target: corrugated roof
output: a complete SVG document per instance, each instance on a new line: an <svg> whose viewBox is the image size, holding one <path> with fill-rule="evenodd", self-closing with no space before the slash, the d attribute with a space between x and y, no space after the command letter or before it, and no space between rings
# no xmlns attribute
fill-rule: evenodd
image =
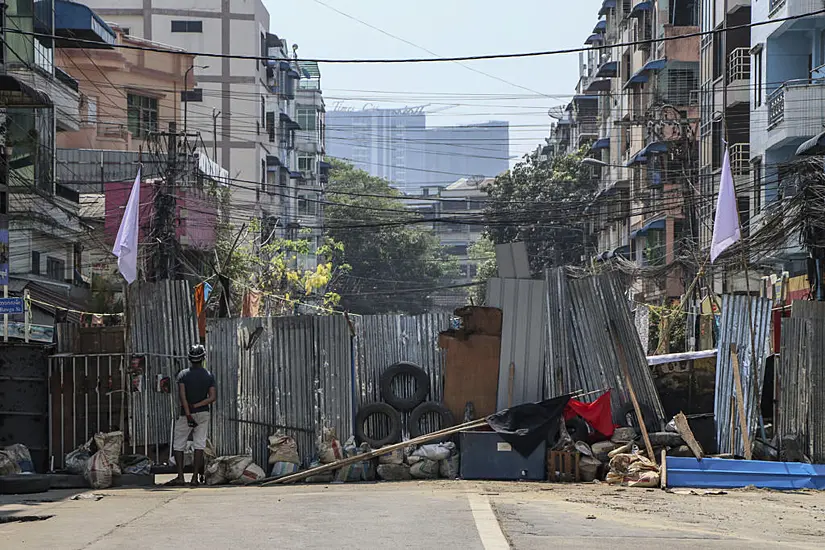
<svg viewBox="0 0 825 550"><path fill-rule="evenodd" d="M79 214L81 218L90 219L105 219L105 194L80 194L80 203Z"/></svg>
<svg viewBox="0 0 825 550"><path fill-rule="evenodd" d="M461 178L444 189L448 191L467 190L482 190L487 186L491 184L495 181L495 178L487 178L479 179Z"/></svg>
<svg viewBox="0 0 825 550"><path fill-rule="evenodd" d="M310 78L320 78L321 74L319 68L318 63L313 61L298 61L298 65L300 70L301 75Z"/></svg>

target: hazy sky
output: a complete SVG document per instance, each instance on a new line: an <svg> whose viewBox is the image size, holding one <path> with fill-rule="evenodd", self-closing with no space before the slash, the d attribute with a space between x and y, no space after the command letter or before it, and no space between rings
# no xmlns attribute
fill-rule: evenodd
<svg viewBox="0 0 825 550"><path fill-rule="evenodd" d="M299 58L384 58L427 57L432 55L334 11L338 10L441 56L452 56L561 49L581 46L597 22L601 0L511 0L419 0L412 2L394 2L390 0L301 0L290 2L263 0L271 14L272 31L288 41L299 45ZM470 62L468 66L496 77L485 76L456 63L369 65L321 65L322 86L328 111L341 99L358 110L368 103L383 107L429 105L428 125L447 125L500 120L510 121L511 155L521 155L534 149L548 133L548 108L568 101L578 78L578 53L535 58Z"/></svg>

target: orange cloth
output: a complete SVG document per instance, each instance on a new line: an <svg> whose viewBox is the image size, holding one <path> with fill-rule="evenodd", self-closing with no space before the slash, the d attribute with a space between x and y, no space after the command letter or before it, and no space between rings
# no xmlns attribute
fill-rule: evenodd
<svg viewBox="0 0 825 550"><path fill-rule="evenodd" d="M195 288L194 297L195 307L198 323L198 327L200 338L204 339L206 335L206 317L204 283L200 283Z"/></svg>
<svg viewBox="0 0 825 550"><path fill-rule="evenodd" d="M258 317L262 294L262 293L258 291L248 290L245 294L243 300L242 317Z"/></svg>

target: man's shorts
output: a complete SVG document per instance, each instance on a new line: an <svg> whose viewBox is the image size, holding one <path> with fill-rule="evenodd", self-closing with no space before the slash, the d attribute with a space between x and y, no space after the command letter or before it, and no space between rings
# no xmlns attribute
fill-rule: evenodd
<svg viewBox="0 0 825 550"><path fill-rule="evenodd" d="M187 416L179 416L175 423L173 447L174 451L184 451L190 434L192 435L193 441L193 448L196 450L204 450L206 445L210 415L209 411L197 412L191 415L197 424L196 428L189 428Z"/></svg>

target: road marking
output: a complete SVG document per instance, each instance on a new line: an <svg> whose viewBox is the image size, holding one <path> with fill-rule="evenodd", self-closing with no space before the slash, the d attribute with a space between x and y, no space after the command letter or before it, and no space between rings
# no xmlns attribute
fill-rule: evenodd
<svg viewBox="0 0 825 550"><path fill-rule="evenodd" d="M510 546L503 533L488 498L482 495L476 494L468 494L468 498L477 530L483 546L485 550L509 550Z"/></svg>

